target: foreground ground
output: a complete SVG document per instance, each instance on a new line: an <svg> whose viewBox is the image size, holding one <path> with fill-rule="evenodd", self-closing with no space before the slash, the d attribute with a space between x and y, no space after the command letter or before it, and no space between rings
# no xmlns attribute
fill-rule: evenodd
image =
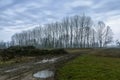
<svg viewBox="0 0 120 80"><path fill-rule="evenodd" d="M34 73L45 69L49 69L55 72L55 78L48 78L48 80L120 80L120 75L119 77L120 71L120 50L118 49L64 49L70 54L63 55L65 54L59 55L45 55L37 57L38 58L32 57L21 57L19 60L18 58L12 59L8 61L2 61L0 64L0 80L34 80L38 80L38 78L34 78L33 75ZM57 59L56 59L57 57L61 57ZM55 60L52 59L56 58L55 59ZM40 62L43 61L42 63ZM50 58L50 62L49 60ZM81 55L82 54L84 55Z"/></svg>
<svg viewBox="0 0 120 80"><path fill-rule="evenodd" d="M120 58L104 57L97 56L91 55L83 55L85 56L80 56L73 60L67 63L61 68L58 69L57 74L57 79L60 80L120 80L120 75L119 77L120 71Z"/></svg>

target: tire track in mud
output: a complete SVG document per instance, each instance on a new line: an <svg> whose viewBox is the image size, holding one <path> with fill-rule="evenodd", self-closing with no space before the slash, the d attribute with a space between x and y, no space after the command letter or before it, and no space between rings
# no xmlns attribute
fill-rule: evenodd
<svg viewBox="0 0 120 80"><path fill-rule="evenodd" d="M0 71L2 74L0 74L0 80L55 80L55 72L56 72L57 67L59 67L59 65L72 59L78 56L78 54L73 54L75 55L71 54L66 54L68 55L63 55L58 57L54 57L49 59L45 59L35 62L30 63L23 65L18 66L10 69L5 69L4 71L4 69ZM33 76L34 74L40 71L44 71L42 70L48 70L53 72L54 74L54 75L51 75L53 76L46 78L48 77L44 78L37 78Z"/></svg>

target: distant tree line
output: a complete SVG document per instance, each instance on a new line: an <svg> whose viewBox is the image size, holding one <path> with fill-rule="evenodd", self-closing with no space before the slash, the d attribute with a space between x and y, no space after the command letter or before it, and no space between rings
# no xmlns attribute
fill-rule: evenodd
<svg viewBox="0 0 120 80"><path fill-rule="evenodd" d="M92 48L101 47L105 47L110 43L111 43L113 38L112 34L113 35L112 31L110 27L105 25L106 24L102 21L94 22L91 18L91 17L83 15L81 16L77 15L72 17L67 17L63 19L61 20L63 21L47 24L43 25L45 26L40 26L33 29L34 30L22 31L24 32L14 34L11 39L11 42L8 43L7 46L34 46L38 48ZM5 44L2 42L1 41L0 46L2 45L4 47Z"/></svg>
<svg viewBox="0 0 120 80"><path fill-rule="evenodd" d="M9 42L0 41L0 49L4 49L9 47L12 46L11 41Z"/></svg>

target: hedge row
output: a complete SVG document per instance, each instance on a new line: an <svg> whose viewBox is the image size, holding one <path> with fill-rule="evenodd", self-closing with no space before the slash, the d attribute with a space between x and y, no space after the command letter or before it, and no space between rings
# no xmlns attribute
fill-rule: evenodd
<svg viewBox="0 0 120 80"><path fill-rule="evenodd" d="M68 53L63 49L58 49L46 50L36 49L36 48L31 46L25 47L21 47L15 46L17 47L11 47L6 49L0 50L0 56L1 58L0 59L5 61L8 60L12 59L16 57L30 56L38 56L51 54L52 55L66 54Z"/></svg>

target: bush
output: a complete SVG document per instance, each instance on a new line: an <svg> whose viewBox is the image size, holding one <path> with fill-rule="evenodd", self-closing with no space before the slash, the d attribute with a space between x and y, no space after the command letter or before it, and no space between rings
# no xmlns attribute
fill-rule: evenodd
<svg viewBox="0 0 120 80"><path fill-rule="evenodd" d="M63 49L54 49L50 51L50 54L57 54L55 55L62 54L67 54L67 52Z"/></svg>
<svg viewBox="0 0 120 80"><path fill-rule="evenodd" d="M21 57L26 56L30 57L33 56L31 57L35 56L33 57L44 55L50 55L48 54L53 55L67 54L67 53L64 49L60 49L46 50L35 49L35 47L29 46L22 46L24 47L16 46L12 46L14 47L10 47L6 49L0 50L0 54L1 60L5 61L8 60L18 57L20 58Z"/></svg>
<svg viewBox="0 0 120 80"><path fill-rule="evenodd" d="M14 50L23 49L35 49L35 47L33 46L12 46L7 49L10 49Z"/></svg>

